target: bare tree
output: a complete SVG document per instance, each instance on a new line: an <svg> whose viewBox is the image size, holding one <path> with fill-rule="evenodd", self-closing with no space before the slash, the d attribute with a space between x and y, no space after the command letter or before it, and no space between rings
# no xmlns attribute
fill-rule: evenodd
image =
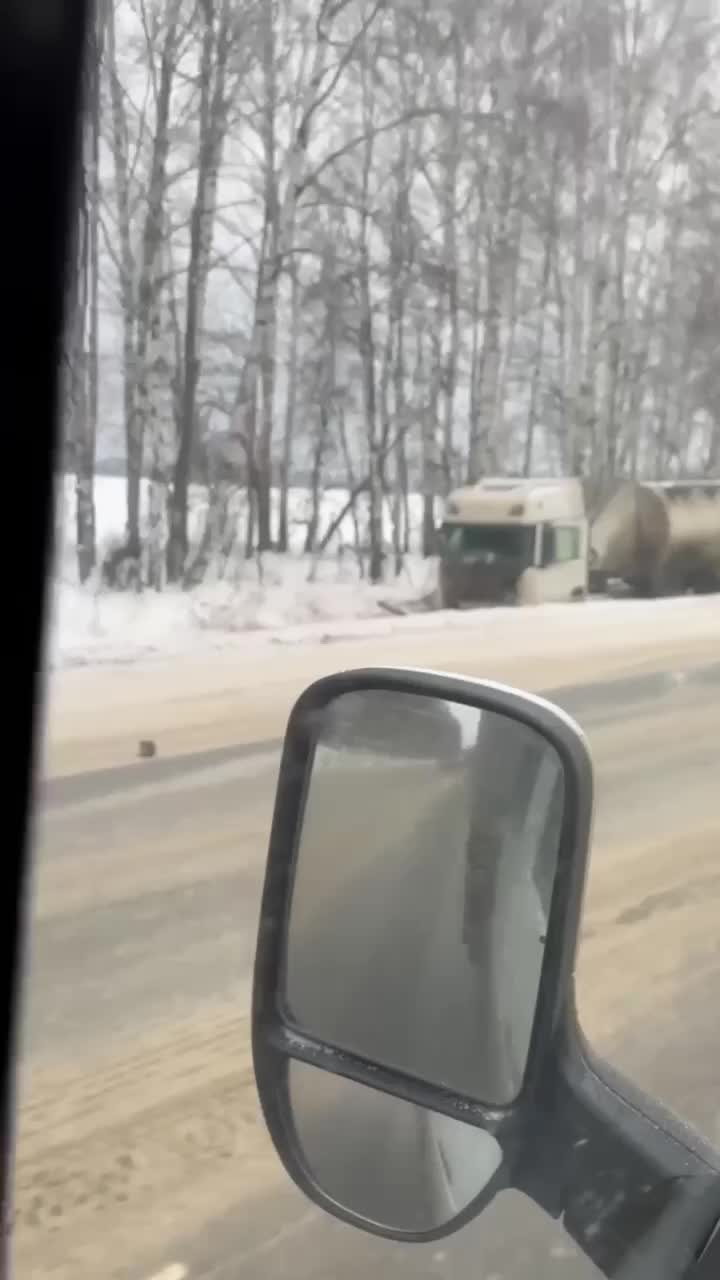
<svg viewBox="0 0 720 1280"><path fill-rule="evenodd" d="M79 167L77 177L78 192L75 252L69 275L64 372L66 389L66 431L70 449L71 465L75 475L76 524L76 549L79 580L84 583L90 576L96 564L96 528L94 491L99 393L99 241L100 191L99 159L101 120L100 71L106 12L101 4L88 32L84 71L84 105Z"/></svg>
<svg viewBox="0 0 720 1280"><path fill-rule="evenodd" d="M198 414L198 391L202 363L201 338L212 253L218 187L224 142L228 127L230 106L229 63L238 35L234 25L232 0L202 0L200 7L203 25L197 89L199 97L195 194L190 219L190 241L185 290L185 322L182 348L178 412L177 448L169 506L169 535L167 547L167 568L170 581L181 580L188 551L188 493Z"/></svg>
<svg viewBox="0 0 720 1280"><path fill-rule="evenodd" d="M140 520L141 474L150 470L153 500L165 492L168 519L151 516L152 580L156 584L158 539L166 538L167 577L183 583L228 558L235 543L245 556L290 546L293 479L299 475L311 493L304 541L315 559L333 545L346 518L372 581L384 573L384 522L389 512L396 569L412 545L433 554L437 503L453 485L493 471L570 470L598 491L625 474L715 468L720 450L720 391L714 351L720 305L715 287L720 200L720 152L715 125L720 97L711 73L720 42L719 21L704 0L615 0L603 9L573 0L502 0L494 7L453 0L419 6L404 0L257 0L239 10L228 0L122 0L129 14L108 19L100 122L112 163L101 184L100 281L116 309L123 331L124 413L128 458L128 548L137 551L146 535ZM210 490L208 524L199 549L189 547L189 493L202 423L233 440ZM323 520L323 493L341 481L348 491L340 514Z"/></svg>

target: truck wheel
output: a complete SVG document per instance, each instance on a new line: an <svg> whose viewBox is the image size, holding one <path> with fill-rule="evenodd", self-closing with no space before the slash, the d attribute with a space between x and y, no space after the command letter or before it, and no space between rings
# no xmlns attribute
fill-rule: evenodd
<svg viewBox="0 0 720 1280"><path fill-rule="evenodd" d="M653 599L664 596L666 593L665 585L660 574L653 574L636 579L633 583L634 594L639 598L644 599Z"/></svg>
<svg viewBox="0 0 720 1280"><path fill-rule="evenodd" d="M716 594L720 589L720 581L712 573L703 573L690 583L690 588L694 594L702 595L711 594Z"/></svg>

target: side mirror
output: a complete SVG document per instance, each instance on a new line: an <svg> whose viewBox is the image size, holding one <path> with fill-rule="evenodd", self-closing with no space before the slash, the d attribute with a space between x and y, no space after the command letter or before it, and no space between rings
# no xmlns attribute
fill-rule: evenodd
<svg viewBox="0 0 720 1280"><path fill-rule="evenodd" d="M419 671L383 669L345 673L318 681L303 694L290 715L281 764L257 946L253 1007L253 1050L257 1082L267 1126L289 1175L316 1203L346 1222L394 1239L431 1240L446 1235L479 1213L502 1187L522 1190L564 1225L606 1275L617 1275L639 1240L651 1240L664 1267L673 1252L660 1228L670 1217L706 1224L708 1187L717 1188L715 1154L670 1117L645 1114L630 1086L604 1079L579 1032L574 1007L573 974L592 816L592 766L583 734L569 717L549 703L498 685Z"/></svg>

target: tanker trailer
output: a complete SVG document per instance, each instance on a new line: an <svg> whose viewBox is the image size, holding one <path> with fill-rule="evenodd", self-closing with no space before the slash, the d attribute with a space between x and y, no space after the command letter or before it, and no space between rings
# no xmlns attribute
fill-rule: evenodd
<svg viewBox="0 0 720 1280"><path fill-rule="evenodd" d="M591 523L589 578L591 591L607 590L614 583L622 583L633 595L644 597L720 591L720 480L623 483L600 510Z"/></svg>

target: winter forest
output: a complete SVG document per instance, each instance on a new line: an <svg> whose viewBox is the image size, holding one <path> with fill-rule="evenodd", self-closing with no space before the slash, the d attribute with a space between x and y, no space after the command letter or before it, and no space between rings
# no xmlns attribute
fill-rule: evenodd
<svg viewBox="0 0 720 1280"><path fill-rule="evenodd" d="M379 581L388 552L397 568L411 545L431 554L438 497L486 473L574 473L596 491L620 475L713 474L720 460L720 14L709 0L161 0L100 0L87 54L76 238L69 277L64 372L65 470L75 478L77 568L81 582L100 572L107 586L141 586L194 585L213 563L287 549L295 522L290 491L304 489L301 549L316 557L332 547L343 523L370 582ZM122 544L102 553L96 540L96 455L109 407L104 383L111 346L126 465L126 532ZM191 521L191 491L205 493L201 523ZM322 501L329 487L344 493L329 518Z"/></svg>

